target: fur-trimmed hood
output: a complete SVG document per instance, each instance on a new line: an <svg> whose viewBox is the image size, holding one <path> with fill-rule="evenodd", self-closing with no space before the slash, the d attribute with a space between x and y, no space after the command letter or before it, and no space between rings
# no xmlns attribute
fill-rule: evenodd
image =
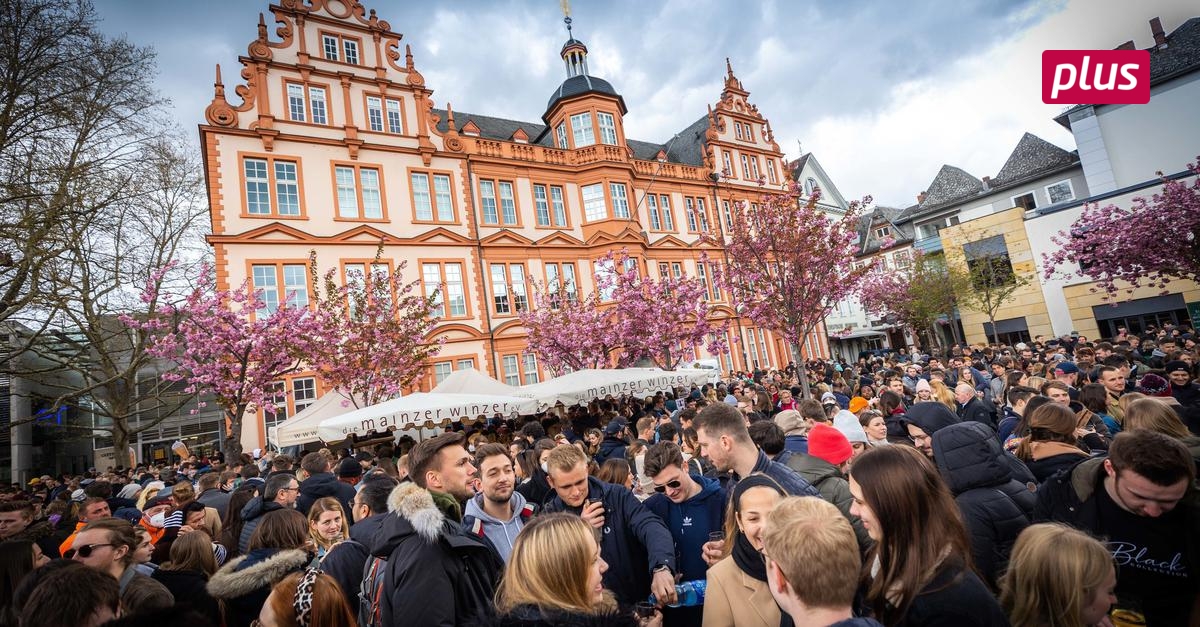
<svg viewBox="0 0 1200 627"><path fill-rule="evenodd" d="M302 550L296 549L279 550L275 549L256 549L247 555L239 557L229 562L213 575L206 586L209 594L218 599L231 599L240 597L277 582L290 573L303 568L312 560L309 554Z"/></svg>
<svg viewBox="0 0 1200 627"><path fill-rule="evenodd" d="M384 517L370 547L372 555L386 558L391 554L395 547L410 536L416 536L431 544L437 542L438 538L444 534L447 521L446 517L436 505L430 492L410 482L404 482L393 489L388 499L389 514Z"/></svg>

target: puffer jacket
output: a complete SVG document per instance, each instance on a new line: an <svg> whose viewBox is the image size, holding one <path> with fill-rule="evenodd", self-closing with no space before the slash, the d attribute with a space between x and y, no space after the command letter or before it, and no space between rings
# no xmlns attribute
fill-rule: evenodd
<svg viewBox="0 0 1200 627"><path fill-rule="evenodd" d="M243 526L238 541L237 549L239 554L247 554L250 540L262 519L262 516L271 511L283 509L281 505L273 501L264 501L260 495L249 501L242 509Z"/></svg>
<svg viewBox="0 0 1200 627"><path fill-rule="evenodd" d="M783 462L798 473L820 492L821 498L836 506L853 526L861 549L865 550L871 543L868 533L862 525L860 518L850 513L850 507L853 502L853 497L849 490L848 481L836 466L821 458L803 454L790 454Z"/></svg>
<svg viewBox="0 0 1200 627"><path fill-rule="evenodd" d="M297 549L282 549L263 548L252 551L247 555L233 559L212 576L207 585L208 594L221 602L225 627L248 627L258 616L273 586L289 574L302 570L312 559L307 552Z"/></svg>
<svg viewBox="0 0 1200 627"><path fill-rule="evenodd" d="M468 623L472 617L481 615L492 605L495 589L503 569L503 563L493 549L477 536L465 532L437 506L430 492L411 483L402 483L393 490L388 500L389 513L382 521L370 544L371 555L387 560L383 594L380 601L381 624L420 627L447 627Z"/></svg>
<svg viewBox="0 0 1200 627"><path fill-rule="evenodd" d="M1014 479L1012 469L1005 453L990 428L977 422L965 422L938 429L932 440L935 462L955 497L969 534L975 565L984 581L994 589L999 575L1004 571L1013 545L1017 537L1031 522L1036 496L1030 485Z"/></svg>

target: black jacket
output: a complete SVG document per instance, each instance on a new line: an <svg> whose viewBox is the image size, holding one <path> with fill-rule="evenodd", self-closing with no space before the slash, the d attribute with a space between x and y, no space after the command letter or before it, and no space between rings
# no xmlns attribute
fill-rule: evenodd
<svg viewBox="0 0 1200 627"><path fill-rule="evenodd" d="M903 418L903 424L913 424L931 436L940 429L960 422L960 418L944 404L934 401L915 403ZM905 433L906 441L908 433L905 426Z"/></svg>
<svg viewBox="0 0 1200 627"><path fill-rule="evenodd" d="M602 558L610 565L603 577L604 586L613 592L619 602L631 606L646 599L650 593L651 570L666 564L674 574L678 569L675 560L673 537L661 519L636 499L630 491L622 486L604 483L593 477L589 477L588 499L601 498L605 512L605 522L600 546ZM556 495L545 507L546 512L562 511L579 512L579 508L570 508Z"/></svg>
<svg viewBox="0 0 1200 627"><path fill-rule="evenodd" d="M995 412L987 407L984 402L974 396L964 405L959 408L958 415L965 421L974 421L985 425L991 428L995 431L997 424Z"/></svg>
<svg viewBox="0 0 1200 627"><path fill-rule="evenodd" d="M475 624L482 627L635 627L639 624L632 611L616 611L590 615L574 612L547 610L541 610L531 605L522 605L501 616L491 614L481 619Z"/></svg>
<svg viewBox="0 0 1200 627"><path fill-rule="evenodd" d="M1005 569L1012 547L1020 533L1030 524L1036 497L1028 484L1014 480L1007 456L989 428L974 422L966 422L941 429L933 437L932 444L938 469L950 488L963 517L970 539L974 563L985 583L994 588L998 577Z"/></svg>
<svg viewBox="0 0 1200 627"><path fill-rule="evenodd" d="M555 493L553 489L549 486L547 479L547 475L539 466L534 469L532 475L529 480L516 487L516 491L525 497L526 501L539 507L543 506L550 498L554 497Z"/></svg>
<svg viewBox="0 0 1200 627"><path fill-rule="evenodd" d="M263 514L279 509L284 509L281 505L273 501L264 502L261 496L251 499L242 509L243 526L238 541L238 554L247 554L249 542L261 520Z"/></svg>
<svg viewBox="0 0 1200 627"><path fill-rule="evenodd" d="M212 621L214 625L221 625L221 614L219 605L216 599L209 594L206 588L208 579L203 572L191 570L166 570L159 568L154 571L151 577L166 587L172 594L179 605L186 605L199 612Z"/></svg>
<svg viewBox="0 0 1200 627"><path fill-rule="evenodd" d="M1080 450L1080 454L1068 453L1053 455L1036 460L1031 459L1025 462L1026 465L1036 478L1039 484L1044 482L1058 472L1072 467L1089 458Z"/></svg>
<svg viewBox="0 0 1200 627"><path fill-rule="evenodd" d="M1039 487L1033 522L1060 522L1094 534L1100 526L1098 506L1095 496L1096 489L1105 473L1103 463L1105 458L1098 457L1086 460L1076 465L1069 471L1053 476ZM1182 508L1186 515L1188 529L1200 529L1200 490L1191 487L1176 507ZM1200 564L1200 535L1192 533L1182 538L1186 545L1185 551L1191 564Z"/></svg>
<svg viewBox="0 0 1200 627"><path fill-rule="evenodd" d="M946 564L916 596L905 615L895 626L900 627L1009 627L1010 623L996 599L974 572L963 568L960 564Z"/></svg>
<svg viewBox="0 0 1200 627"><path fill-rule="evenodd" d="M459 524L449 519L437 507L429 492L411 483L402 483L388 496L389 514L384 517L370 544L371 554L387 560L384 584L385 593L380 602L382 624L418 627L447 627L465 624L491 607L496 586L504 566L494 551L477 536L464 533Z"/></svg>
<svg viewBox="0 0 1200 627"><path fill-rule="evenodd" d="M208 580L207 589L209 594L222 602L225 627L248 627L253 620L257 618L273 586L289 574L302 570L311 560L310 555L304 551L296 549L281 550L264 548L255 550L246 555L230 561Z"/></svg>
<svg viewBox="0 0 1200 627"><path fill-rule="evenodd" d="M321 570L335 579L344 593L351 608L359 608L359 594L366 562L370 555L369 547L375 535L381 527L387 513L382 513L367 517L350 527L350 538L333 546L321 561Z"/></svg>
<svg viewBox="0 0 1200 627"><path fill-rule="evenodd" d="M342 505L344 513L350 512L352 503L356 493L353 486L338 481L337 477L331 473L321 473L310 476L299 484L300 491L296 504L296 509L307 516L309 510L314 502L324 497L335 497Z"/></svg>
<svg viewBox="0 0 1200 627"><path fill-rule="evenodd" d="M625 440L612 436L606 436L600 443L595 459L597 463L601 465L608 459L623 459L628 445Z"/></svg>

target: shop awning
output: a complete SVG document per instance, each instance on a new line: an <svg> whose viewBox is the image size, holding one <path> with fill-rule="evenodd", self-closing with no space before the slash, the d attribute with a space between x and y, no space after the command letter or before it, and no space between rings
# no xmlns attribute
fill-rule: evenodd
<svg viewBox="0 0 1200 627"><path fill-rule="evenodd" d="M515 414L532 414L537 412L537 400L501 395L436 393L415 393L356 410L322 421L318 427L319 438L326 442L334 442L402 429L419 427L432 428L466 420L473 420L480 415L491 416L498 413L505 417Z"/></svg>
<svg viewBox="0 0 1200 627"><path fill-rule="evenodd" d="M452 393L514 395L518 388L500 382L473 368L466 368L455 371L448 376L431 391L435 393Z"/></svg>
<svg viewBox="0 0 1200 627"><path fill-rule="evenodd" d="M667 371L655 368L627 368L623 369L592 369L576 371L541 383L523 386L517 389L516 395L536 399L540 411L560 403L568 406L587 403L594 399L609 396L631 395L635 397L651 396L660 392L670 391L677 387L686 388L703 385L709 381L712 374L711 370L698 369Z"/></svg>
<svg viewBox="0 0 1200 627"><path fill-rule="evenodd" d="M862 329L844 335L840 334L829 334L829 338L835 340L846 340L866 337L885 336L883 332L866 329Z"/></svg>
<svg viewBox="0 0 1200 627"><path fill-rule="evenodd" d="M356 410L355 406L348 397L337 391L330 391L320 397L305 409L276 426L269 429L268 437L279 448L319 441L318 426L324 420Z"/></svg>

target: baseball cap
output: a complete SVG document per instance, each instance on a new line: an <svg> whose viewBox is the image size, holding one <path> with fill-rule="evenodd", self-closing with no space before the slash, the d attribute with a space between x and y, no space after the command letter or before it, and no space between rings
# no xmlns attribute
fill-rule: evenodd
<svg viewBox="0 0 1200 627"><path fill-rule="evenodd" d="M1067 374L1077 373L1080 371L1074 362L1064 361L1055 366L1055 372Z"/></svg>

